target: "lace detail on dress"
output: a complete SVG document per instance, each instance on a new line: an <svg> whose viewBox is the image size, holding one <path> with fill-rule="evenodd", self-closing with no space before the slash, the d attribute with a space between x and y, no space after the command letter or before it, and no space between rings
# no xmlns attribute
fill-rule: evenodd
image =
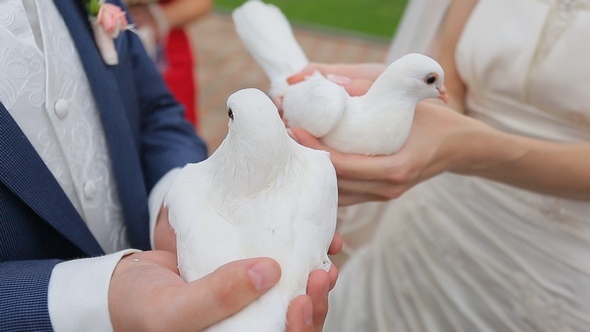
<svg viewBox="0 0 590 332"><path fill-rule="evenodd" d="M529 206L533 206L537 207L537 211L535 215L529 215L527 220L531 222L536 223L543 227L547 227L553 231L565 232L573 235L587 237L590 242L590 224L587 220L583 220L577 217L577 212L572 209L571 202L568 206L567 200L558 197L541 195L537 196L532 196L527 194L515 193L513 197L518 201Z"/></svg>
<svg viewBox="0 0 590 332"><path fill-rule="evenodd" d="M516 313L534 327L535 331L567 332L572 330L564 319L567 303L560 297L553 296L529 277L522 273L514 273L513 278L514 284L518 300L514 302L514 308Z"/></svg>
<svg viewBox="0 0 590 332"><path fill-rule="evenodd" d="M590 0L537 0L537 1L551 5L542 31L541 36L526 75L525 90L525 101L529 101L531 85L536 73L551 51L553 47L563 34L571 25L582 10L590 11Z"/></svg>

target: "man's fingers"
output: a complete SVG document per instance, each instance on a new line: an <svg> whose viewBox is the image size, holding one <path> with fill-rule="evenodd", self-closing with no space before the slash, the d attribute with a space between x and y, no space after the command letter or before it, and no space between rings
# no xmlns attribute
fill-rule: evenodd
<svg viewBox="0 0 590 332"><path fill-rule="evenodd" d="M343 240L341 236L338 232L336 232L330 245L328 250L328 254L333 255L338 254L342 250L343 244Z"/></svg>
<svg viewBox="0 0 590 332"><path fill-rule="evenodd" d="M309 296L305 295L301 295L296 298L290 303L287 314L287 332L310 332L314 331L313 320L313 305L312 300Z"/></svg>
<svg viewBox="0 0 590 332"><path fill-rule="evenodd" d="M339 272L338 268L334 265L332 265L332 266L329 272L328 271L329 287L330 292L335 286L338 278Z"/></svg>
<svg viewBox="0 0 590 332"><path fill-rule="evenodd" d="M323 325L323 323L327 314L328 306L328 294L330 287L330 278L327 272L323 270L315 270L309 275L306 293L311 298L313 305L313 321L318 325Z"/></svg>
<svg viewBox="0 0 590 332"><path fill-rule="evenodd" d="M174 231L169 222L168 211L168 207L162 206L159 213L154 231L154 245L156 249L161 250L165 250L176 254L176 236Z"/></svg>
<svg viewBox="0 0 590 332"><path fill-rule="evenodd" d="M273 259L263 258L257 258L233 262L225 265L208 275L189 284L188 290L182 294L184 301L180 301L177 309L184 310L181 314L186 318L191 320L195 330L200 330L220 321L236 313L262 295L279 281L281 273L279 265Z"/></svg>

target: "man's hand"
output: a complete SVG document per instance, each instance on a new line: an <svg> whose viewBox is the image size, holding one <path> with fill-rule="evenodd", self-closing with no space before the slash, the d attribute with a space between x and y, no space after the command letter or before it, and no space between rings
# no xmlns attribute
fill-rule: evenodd
<svg viewBox="0 0 590 332"><path fill-rule="evenodd" d="M109 309L114 331L198 331L214 324L234 314L259 297L277 283L280 278L280 268L276 262L267 258L258 258L238 261L227 264L205 277L190 283L184 282L178 273L176 255L165 251L151 251L132 254L123 258L116 267L112 277L109 292ZM287 314L287 331L306 331L321 330L327 310L327 294L336 281L337 271L334 267L329 273L319 270L311 274L308 283L307 295L300 296L292 301Z"/></svg>
<svg viewBox="0 0 590 332"><path fill-rule="evenodd" d="M158 215L154 232L154 243L155 249L168 251L176 254L176 236L174 231L169 222L169 218L168 207L162 206Z"/></svg>

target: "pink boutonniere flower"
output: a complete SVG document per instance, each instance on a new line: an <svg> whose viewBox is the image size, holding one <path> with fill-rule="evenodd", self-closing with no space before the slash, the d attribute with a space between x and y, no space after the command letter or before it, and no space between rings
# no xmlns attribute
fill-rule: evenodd
<svg viewBox="0 0 590 332"><path fill-rule="evenodd" d="M126 18L125 13L119 6L108 3L103 0L86 0L87 8L95 39L100 53L105 63L109 65L114 65L118 64L118 55L115 46L114 39L118 37L121 31L134 28L128 22Z"/></svg>

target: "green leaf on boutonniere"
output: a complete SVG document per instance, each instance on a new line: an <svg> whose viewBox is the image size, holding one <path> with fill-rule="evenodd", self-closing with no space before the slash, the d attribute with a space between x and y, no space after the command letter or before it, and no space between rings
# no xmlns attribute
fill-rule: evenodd
<svg viewBox="0 0 590 332"><path fill-rule="evenodd" d="M86 1L87 5L87 10L89 14L90 15L96 17L98 14L100 7L100 0L88 0Z"/></svg>

